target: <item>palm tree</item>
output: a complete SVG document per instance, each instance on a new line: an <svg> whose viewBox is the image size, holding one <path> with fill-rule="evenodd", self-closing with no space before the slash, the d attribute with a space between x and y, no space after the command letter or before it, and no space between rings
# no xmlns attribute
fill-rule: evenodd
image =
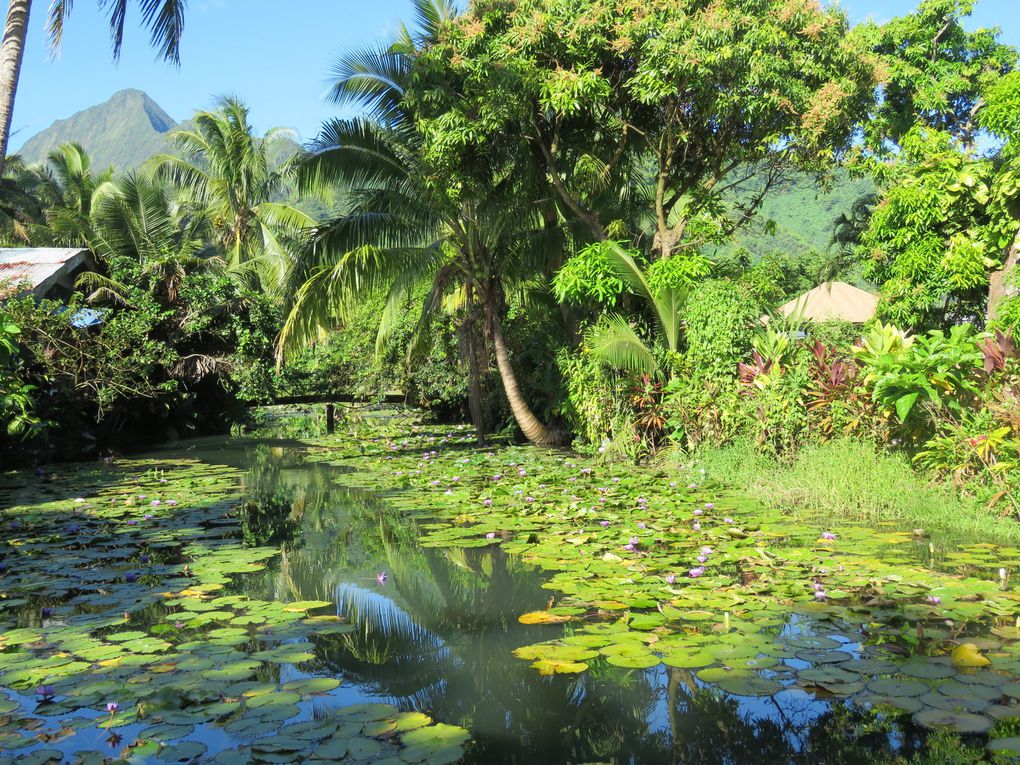
<svg viewBox="0 0 1020 765"><path fill-rule="evenodd" d="M294 252L303 230L316 226L315 220L292 206L274 201L284 185L285 175L273 165L269 152L273 141L285 132L277 127L261 138L256 136L248 118L248 108L235 98L223 98L215 110L198 112L193 119L193 127L172 132L170 138L184 153L184 157L165 154L156 156L150 162L158 177L169 181L180 190L187 202L204 208L215 227L217 242L226 255L229 267L234 271L254 273L266 293L279 294L286 283L295 257Z"/></svg>
<svg viewBox="0 0 1020 765"><path fill-rule="evenodd" d="M0 241L5 245L14 245L23 246L47 238L38 234L38 229L44 227L46 204L39 175L35 170L26 166L18 156L13 156L8 159L3 175L0 179Z"/></svg>
<svg viewBox="0 0 1020 765"><path fill-rule="evenodd" d="M11 122L20 73L32 4L32 0L9 0L9 4L3 38L0 42L0 174L3 171L9 139ZM188 0L135 0L141 12L143 26L149 30L151 44L165 60L179 65L179 48L184 26L184 11ZM114 59L118 61L122 44L129 0L99 0L99 7L108 12ZM51 45L58 47L63 34L65 22L71 11L73 0L53 0L50 7L48 30Z"/></svg>
<svg viewBox="0 0 1020 765"><path fill-rule="evenodd" d="M113 167L94 175L90 157L80 144L71 143L62 145L48 155L48 167L38 171L39 192L48 205L46 215L49 237L54 243L71 246L86 246L92 236L92 216L99 198L113 189Z"/></svg>
<svg viewBox="0 0 1020 765"><path fill-rule="evenodd" d="M539 421L522 395L503 336L501 315L507 291L521 286L548 260L553 228L545 225L537 206L522 203L521 185L529 181L518 172L497 172L498 159L492 161L491 183L482 191L465 189L453 199L423 155L421 138L402 99L414 56L456 12L447 1L415 0L419 33L403 28L391 47L359 51L343 56L336 66L332 98L336 103L357 103L368 109L369 118L329 121L299 169L299 186L306 190L340 184L347 192L348 207L343 214L321 226L295 274L298 288L279 343L283 354L314 340L333 323L346 317L360 297L373 290L386 290L388 299L380 323L378 342L381 346L413 287L424 282L430 285L415 337L421 339L444 298L456 295L469 320L477 319L485 343L479 343L469 323L464 328L469 339L470 409L480 441L485 437L480 378L491 348L512 413L526 438L539 445L558 444L562 435ZM486 157L476 161L485 172ZM419 344L412 341L411 354Z"/></svg>
<svg viewBox="0 0 1020 765"><path fill-rule="evenodd" d="M614 270L628 285L633 293L642 299L653 319L654 331L651 346L639 336L631 321L619 314L611 314L593 328L589 334L588 341L595 356L614 368L661 378L672 374L673 362L679 355L682 336L682 312L686 299L686 292L673 286L653 291L644 272L631 256L615 243L607 243L605 254Z"/></svg>
<svg viewBox="0 0 1020 765"><path fill-rule="evenodd" d="M142 176L130 174L111 184L108 192L101 195L96 203L90 223L91 235L88 245L96 255L107 263L135 263L140 280L163 305L171 306L177 303L181 288L189 270L219 267L222 262L216 255L216 251L209 243L209 221L201 215L181 215L180 209L174 206L162 186ZM90 291L89 301L125 305L129 303L129 286L94 272L80 275L77 285Z"/></svg>

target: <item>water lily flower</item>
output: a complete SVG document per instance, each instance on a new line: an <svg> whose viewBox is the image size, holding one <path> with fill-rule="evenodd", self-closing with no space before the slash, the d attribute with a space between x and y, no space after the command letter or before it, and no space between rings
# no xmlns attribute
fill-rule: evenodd
<svg viewBox="0 0 1020 765"><path fill-rule="evenodd" d="M618 483L620 482L620 478L619 477L615 477L610 480L614 483Z"/></svg>
<svg viewBox="0 0 1020 765"><path fill-rule="evenodd" d="M687 575L691 578L697 578L703 575L705 570L704 567L699 566L690 569Z"/></svg>
<svg viewBox="0 0 1020 765"><path fill-rule="evenodd" d="M535 498L531 496L527 496L526 495L525 500L530 503L535 501Z"/></svg>
<svg viewBox="0 0 1020 765"><path fill-rule="evenodd" d="M178 501L171 499L168 500L167 499L165 504L166 504L170 506L176 506Z"/></svg>
<svg viewBox="0 0 1020 765"><path fill-rule="evenodd" d="M495 539L496 535L495 532L489 532L486 534L486 538L490 540Z"/></svg>
<svg viewBox="0 0 1020 765"><path fill-rule="evenodd" d="M451 480L454 482L458 482L461 480L460 477L461 476L453 476Z"/></svg>
<svg viewBox="0 0 1020 765"><path fill-rule="evenodd" d="M489 498L485 498L484 500L483 498L483 505L487 507L491 506L493 501Z"/></svg>
<svg viewBox="0 0 1020 765"><path fill-rule="evenodd" d="M678 485L677 484L675 481L669 483L669 487L674 488Z"/></svg>
<svg viewBox="0 0 1020 765"><path fill-rule="evenodd" d="M140 562L144 564L149 562L150 560L150 555L148 554L141 554L140 557Z"/></svg>
<svg viewBox="0 0 1020 765"><path fill-rule="evenodd" d="M147 521L149 520L153 520L155 516L151 514L147 514L143 516L143 519Z"/></svg>
<svg viewBox="0 0 1020 765"><path fill-rule="evenodd" d="M81 497L78 497L73 501L77 504L83 503L87 500Z"/></svg>
<svg viewBox="0 0 1020 765"><path fill-rule="evenodd" d="M728 524L732 524L734 523L734 519L730 518L731 517L727 517L723 519L724 523Z"/></svg>
<svg viewBox="0 0 1020 765"><path fill-rule="evenodd" d="M932 595L926 598L926 601L928 604L933 606L941 604L941 597Z"/></svg>
<svg viewBox="0 0 1020 765"><path fill-rule="evenodd" d="M634 545L636 545L635 546L640 544L640 540L638 536L634 536L629 539L629 544Z"/></svg>
<svg viewBox="0 0 1020 765"><path fill-rule="evenodd" d="M150 502L150 506L151 506L155 507L160 505L161 501L159 499L155 499Z"/></svg>
<svg viewBox="0 0 1020 765"><path fill-rule="evenodd" d="M696 521L695 521L692 526L692 530L697 532L701 530L701 524Z"/></svg>
<svg viewBox="0 0 1020 765"><path fill-rule="evenodd" d="M1005 581L1007 577L1007 572L1005 568L1000 568L999 571L999 576L1000 580Z"/></svg>
<svg viewBox="0 0 1020 765"><path fill-rule="evenodd" d="M43 618L49 618L52 614L52 607L43 607L41 610L41 614Z"/></svg>
<svg viewBox="0 0 1020 765"><path fill-rule="evenodd" d="M667 584L672 585L674 584L676 580L676 576L674 574L670 574L665 576L665 580Z"/></svg>
<svg viewBox="0 0 1020 765"><path fill-rule="evenodd" d="M688 485L688 489L693 490L697 488L697 484L696 483L692 483Z"/></svg>
<svg viewBox="0 0 1020 765"><path fill-rule="evenodd" d="M607 528L610 524L610 520L602 520L598 522L603 528Z"/></svg>
<svg viewBox="0 0 1020 765"><path fill-rule="evenodd" d="M821 538L825 540L829 540L831 541L837 538L835 533L826 531L821 534Z"/></svg>
<svg viewBox="0 0 1020 765"><path fill-rule="evenodd" d="M647 525L643 522L637 522L636 524L637 528L641 529L645 529Z"/></svg>
<svg viewBox="0 0 1020 765"><path fill-rule="evenodd" d="M440 482L437 478L436 480L430 481L430 483L429 485L433 486L437 486L441 483Z"/></svg>
<svg viewBox="0 0 1020 765"><path fill-rule="evenodd" d="M714 509L714 504L712 503L705 503L704 506L706 509L710 510Z"/></svg>
<svg viewBox="0 0 1020 765"><path fill-rule="evenodd" d="M384 571L376 575L376 580L378 584L383 585L387 584L388 578L388 573Z"/></svg>
<svg viewBox="0 0 1020 765"><path fill-rule="evenodd" d="M703 555L708 555L712 553L714 549L710 546L704 546L700 548L700 553Z"/></svg>
<svg viewBox="0 0 1020 765"><path fill-rule="evenodd" d="M179 620L174 622L174 627L177 629L182 629L186 626L184 622Z"/></svg>
<svg viewBox="0 0 1020 765"><path fill-rule="evenodd" d="M496 474L492 476L492 481L497 481L501 480L502 476L501 474Z"/></svg>
<svg viewBox="0 0 1020 765"><path fill-rule="evenodd" d="M116 702L108 702L106 706L106 711L112 715L116 713L119 709L119 704Z"/></svg>
<svg viewBox="0 0 1020 765"><path fill-rule="evenodd" d="M138 521L134 519L130 519L126 521L127 526L128 525L136 525Z"/></svg>
<svg viewBox="0 0 1020 765"><path fill-rule="evenodd" d="M708 561L708 557L704 555L698 555L696 559L699 563L703 564Z"/></svg>
<svg viewBox="0 0 1020 765"><path fill-rule="evenodd" d="M822 590L815 590L814 595L815 599L821 601L826 599L826 593Z"/></svg>
<svg viewBox="0 0 1020 765"><path fill-rule="evenodd" d="M693 514L696 516L701 516L704 514L704 510L700 508L693 510Z"/></svg>
<svg viewBox="0 0 1020 765"><path fill-rule="evenodd" d="M624 549L628 551L634 551L636 548L634 544L632 543L628 543L623 546L623 550Z"/></svg>
<svg viewBox="0 0 1020 765"><path fill-rule="evenodd" d="M40 685L36 690L36 694L41 697L43 701L49 701L55 696L55 689L50 685Z"/></svg>
<svg viewBox="0 0 1020 765"><path fill-rule="evenodd" d="M133 572L127 572L124 576L125 582L130 583L134 583L137 579L137 574Z"/></svg>
<svg viewBox="0 0 1020 765"><path fill-rule="evenodd" d="M813 582L813 589L815 592L822 591L824 590L824 586L817 580Z"/></svg>

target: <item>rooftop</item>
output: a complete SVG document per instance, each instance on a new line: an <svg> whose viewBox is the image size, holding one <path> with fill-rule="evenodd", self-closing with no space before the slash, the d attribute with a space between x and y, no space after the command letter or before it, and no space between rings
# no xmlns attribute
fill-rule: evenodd
<svg viewBox="0 0 1020 765"><path fill-rule="evenodd" d="M28 283L32 291L45 291L59 276L65 269L69 271L74 269L84 260L88 259L88 250L81 248L0 248L0 285L13 286Z"/></svg>

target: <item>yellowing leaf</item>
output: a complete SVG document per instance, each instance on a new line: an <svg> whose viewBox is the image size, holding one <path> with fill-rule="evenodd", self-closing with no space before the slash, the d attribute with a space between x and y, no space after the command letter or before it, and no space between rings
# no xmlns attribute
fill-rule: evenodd
<svg viewBox="0 0 1020 765"><path fill-rule="evenodd" d="M983 667L990 664L989 659L982 655L974 643L965 643L954 648L951 655L952 663L958 667Z"/></svg>
<svg viewBox="0 0 1020 765"><path fill-rule="evenodd" d="M523 614L519 617L519 622L523 624L554 624L561 623L571 620L570 616L555 614L544 611L536 611Z"/></svg>

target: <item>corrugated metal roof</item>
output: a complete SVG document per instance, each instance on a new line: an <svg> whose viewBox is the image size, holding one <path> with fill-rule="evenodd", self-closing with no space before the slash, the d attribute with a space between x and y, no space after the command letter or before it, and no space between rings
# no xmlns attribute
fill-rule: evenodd
<svg viewBox="0 0 1020 765"><path fill-rule="evenodd" d="M0 248L0 284L18 285L28 282L33 290L42 285L57 274L66 266L75 267L87 250L80 248Z"/></svg>

